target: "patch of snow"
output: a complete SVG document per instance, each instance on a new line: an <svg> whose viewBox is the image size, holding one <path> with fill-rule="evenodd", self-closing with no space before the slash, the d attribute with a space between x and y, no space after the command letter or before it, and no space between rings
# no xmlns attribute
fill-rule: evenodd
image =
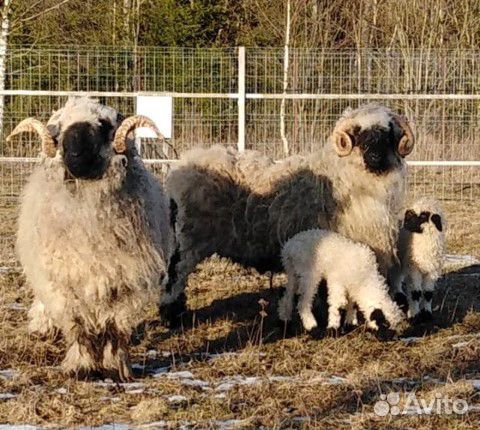
<svg viewBox="0 0 480 430"><path fill-rule="evenodd" d="M180 383L185 386L198 387L205 388L209 386L209 383L205 381L197 379L182 379L181 378Z"/></svg>
<svg viewBox="0 0 480 430"><path fill-rule="evenodd" d="M219 381L219 384L215 387L215 391L228 391L236 386L241 385L255 385L261 383L261 379L257 377L247 377L239 375L236 375L232 377L225 378Z"/></svg>
<svg viewBox="0 0 480 430"><path fill-rule="evenodd" d="M457 349L458 349L462 348L466 346L471 342L467 341L462 341L464 342L460 342L452 345L452 348Z"/></svg>
<svg viewBox="0 0 480 430"><path fill-rule="evenodd" d="M167 398L168 402L173 403L177 403L175 404L187 402L188 400L185 396L181 395L172 395Z"/></svg>
<svg viewBox="0 0 480 430"><path fill-rule="evenodd" d="M295 422L301 422L299 423L303 422L310 421L311 418L309 417L295 417L291 420Z"/></svg>
<svg viewBox="0 0 480 430"><path fill-rule="evenodd" d="M153 377L157 377L162 376L168 372L170 368L171 367L168 366L164 367L160 367L152 370L154 371L150 372L152 373Z"/></svg>
<svg viewBox="0 0 480 430"><path fill-rule="evenodd" d="M179 380L180 383L185 386L197 387L206 388L209 386L209 383L205 381L199 379L195 379L194 375L190 371L186 371L166 372L163 368L161 373L156 373L152 376L157 377L166 377L169 379L174 379Z"/></svg>
<svg viewBox="0 0 480 430"><path fill-rule="evenodd" d="M168 378L173 379L193 379L194 377L194 375L189 371L177 371L175 372L169 372L167 375Z"/></svg>
<svg viewBox="0 0 480 430"><path fill-rule="evenodd" d="M63 388L60 388L56 390L55 389L56 393L64 395L65 394L67 394L67 389L62 387Z"/></svg>
<svg viewBox="0 0 480 430"><path fill-rule="evenodd" d="M26 425L22 424L20 425L0 424L0 430L39 430L42 428L32 425Z"/></svg>
<svg viewBox="0 0 480 430"><path fill-rule="evenodd" d="M143 382L135 382L121 383L117 383L113 381L110 379L106 379L103 381L98 381L94 384L103 387L119 387L117 386L124 388L126 392L128 391L140 389L144 389L145 385Z"/></svg>
<svg viewBox="0 0 480 430"><path fill-rule="evenodd" d="M444 257L444 265L445 269L458 268L479 264L480 262L476 257L469 255L446 254Z"/></svg>
<svg viewBox="0 0 480 430"><path fill-rule="evenodd" d="M152 350L147 351L147 356L150 358L156 358L158 354L157 351L152 349Z"/></svg>
<svg viewBox="0 0 480 430"><path fill-rule="evenodd" d="M122 399L119 397L115 397L103 396L102 398L101 396L99 400L103 401L107 401L116 402L120 401Z"/></svg>
<svg viewBox="0 0 480 430"><path fill-rule="evenodd" d="M15 378L18 374L15 370L11 369L2 369L4 370L0 370L0 378L2 378L6 380L11 380Z"/></svg>
<svg viewBox="0 0 480 430"><path fill-rule="evenodd" d="M18 311L22 311L27 310L27 307L20 303L15 302L11 303L6 306L7 308L8 309Z"/></svg>
<svg viewBox="0 0 480 430"><path fill-rule="evenodd" d="M92 426L86 427L80 427L76 429L78 430L130 430L133 428L132 427L126 424L120 424L115 423L111 424L107 424L95 427L90 427Z"/></svg>
<svg viewBox="0 0 480 430"><path fill-rule="evenodd" d="M12 399L18 397L14 394L10 393L0 393L0 400L7 400Z"/></svg>
<svg viewBox="0 0 480 430"><path fill-rule="evenodd" d="M163 420L159 421L145 424L140 427L149 429L154 428L163 428L167 426L167 422Z"/></svg>
<svg viewBox="0 0 480 430"><path fill-rule="evenodd" d="M136 363L133 363L131 366L132 369L137 370L143 370L145 369L145 365Z"/></svg>
<svg viewBox="0 0 480 430"><path fill-rule="evenodd" d="M465 382L472 384L473 388L476 390L480 390L480 380L478 379L472 379L470 380L465 380Z"/></svg>
<svg viewBox="0 0 480 430"><path fill-rule="evenodd" d="M141 394L145 392L146 391L142 388L138 389L136 389L126 390L125 393L128 394Z"/></svg>
<svg viewBox="0 0 480 430"><path fill-rule="evenodd" d="M212 424L222 430L228 430L237 428L245 424L245 420L233 419L228 419L226 420L214 420Z"/></svg>
<svg viewBox="0 0 480 430"><path fill-rule="evenodd" d="M403 337L405 338L400 338L399 340L407 344L407 345L412 343L416 342L422 338L418 337Z"/></svg>
<svg viewBox="0 0 480 430"><path fill-rule="evenodd" d="M226 393L224 392L217 394L213 396L213 398L218 399L225 399L226 397Z"/></svg>

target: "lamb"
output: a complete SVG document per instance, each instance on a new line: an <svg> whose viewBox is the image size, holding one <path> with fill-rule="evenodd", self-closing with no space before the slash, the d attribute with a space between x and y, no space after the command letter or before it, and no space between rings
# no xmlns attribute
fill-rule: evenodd
<svg viewBox="0 0 480 430"><path fill-rule="evenodd" d="M367 105L353 110L347 109L336 124L329 142L317 152L306 157L293 156L276 163L272 159L254 151L239 152L218 146L207 149L195 149L184 154L180 163L167 177L167 191L176 208L176 234L178 246L169 269L170 276L160 308L162 316L174 326L178 321L178 317L185 309L184 289L188 275L205 258L215 253L246 266L254 267L260 272L278 272L282 270L280 255L281 246L296 233L313 228L322 228L334 231L371 247L376 254L383 276L396 260L396 244L399 227L397 219L404 204L404 189L406 170L404 158L412 151L414 144L413 133L406 120L385 107L377 105Z"/></svg>
<svg viewBox="0 0 480 430"><path fill-rule="evenodd" d="M337 330L341 327L342 319L341 313L346 314L348 309L351 313L355 303L363 314L369 328L376 330L384 327L396 329L404 319L403 313L390 297L385 278L379 274L375 254L368 246L353 241L333 232L319 229L312 229L297 234L287 241L281 252L283 265L288 277L286 291L279 303L278 311L280 319L285 322L290 320L295 294L299 294L298 309L304 328L309 331L317 327L317 322L312 312L312 304L320 282L326 279L327 287L328 321L327 329Z"/></svg>
<svg viewBox="0 0 480 430"><path fill-rule="evenodd" d="M410 208L406 210L402 227L399 234L398 249L400 261L400 266L394 273L393 280L397 301L405 303L405 295L408 306L407 314L410 318L424 321L432 319L432 301L435 285L441 274L444 255L445 237L445 222L442 208L439 202L431 198L426 197L418 200ZM405 292L401 289L405 283Z"/></svg>
<svg viewBox="0 0 480 430"><path fill-rule="evenodd" d="M65 372L80 377L86 377L98 373L126 381L132 377L128 359L128 347L132 330L142 319L145 304L158 298L161 280L165 277L174 244L173 230L170 221L169 201L153 175L147 171L129 135L137 127L147 127L160 134L153 122L146 117L134 116L123 119L117 111L89 98L70 98L64 107L54 113L46 126L34 118L23 119L8 138L23 132L37 132L42 142L41 158L23 190L17 236L17 252L28 282L34 292L34 301L30 313L29 331L45 334L54 327L63 333L68 348L62 365Z"/></svg>

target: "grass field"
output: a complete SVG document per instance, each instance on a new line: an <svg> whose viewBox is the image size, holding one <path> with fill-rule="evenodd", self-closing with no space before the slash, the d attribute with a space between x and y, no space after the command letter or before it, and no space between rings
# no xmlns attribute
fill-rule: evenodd
<svg viewBox="0 0 480 430"><path fill-rule="evenodd" d="M285 282L283 274L274 277L274 288L270 289L268 277L213 257L201 265L189 279L188 293L190 313L184 317L182 329L171 332L160 325L153 304L146 315L146 323L136 333L131 358L138 379L132 384L116 384L109 380L84 382L63 377L59 367L66 348L62 339L40 339L29 335L26 330L27 312L31 297L22 274L14 270L4 270L0 276L0 423L37 425L43 427L95 426L116 423L138 428L295 428L479 428L480 419L480 269L474 266L460 270L450 267L440 282L438 293L434 302L435 318L433 325L409 328L397 339L381 340L361 327L339 338L318 336L314 338L302 332L297 321L294 325L297 335L285 334L276 317L276 304ZM472 203L445 202L450 222L456 228L449 233L448 253L479 256L480 223L477 218L480 207ZM441 399L461 399L469 404L469 412L464 414L406 414L378 416L373 407L381 395L401 392L400 405L402 412L406 401L406 393L416 393L417 399L427 403ZM15 209L0 210L2 238L2 263L10 265L14 260L12 240L15 229ZM322 309L317 309L319 317L324 317Z"/></svg>

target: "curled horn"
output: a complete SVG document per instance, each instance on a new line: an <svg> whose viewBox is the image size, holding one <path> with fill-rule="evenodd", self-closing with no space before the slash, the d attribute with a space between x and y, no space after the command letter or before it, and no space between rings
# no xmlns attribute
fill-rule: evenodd
<svg viewBox="0 0 480 430"><path fill-rule="evenodd" d="M43 123L36 119L32 118L26 118L19 123L6 139L8 142L11 141L12 137L19 134L23 132L36 132L39 136L41 140L42 146L42 151L49 157L55 157L56 153L56 147L55 142L47 128Z"/></svg>
<svg viewBox="0 0 480 430"><path fill-rule="evenodd" d="M164 139L163 135L160 132L153 121L145 116L139 115L135 115L127 118L123 121L116 131L115 136L113 142L113 146L114 150L118 153L124 153L126 150L126 140L128 136L131 132L137 128L146 127L152 130L160 139Z"/></svg>
<svg viewBox="0 0 480 430"><path fill-rule="evenodd" d="M350 135L346 132L340 129L335 129L332 135L333 142L334 146L336 152L339 157L344 157L349 155L352 151L353 147L353 143Z"/></svg>
<svg viewBox="0 0 480 430"><path fill-rule="evenodd" d="M394 118L395 121L402 130L404 134L400 140L398 147L398 153L403 157L404 157L411 153L414 147L415 139L411 128L408 123L408 121L405 117L396 115Z"/></svg>

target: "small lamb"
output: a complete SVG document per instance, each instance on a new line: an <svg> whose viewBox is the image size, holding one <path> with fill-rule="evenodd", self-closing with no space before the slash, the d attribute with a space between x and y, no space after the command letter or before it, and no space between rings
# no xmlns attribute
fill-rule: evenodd
<svg viewBox="0 0 480 430"><path fill-rule="evenodd" d="M445 222L442 208L439 202L431 198L422 198L415 202L405 213L403 224L399 235L398 250L401 266L393 278L393 282L397 297L403 295L403 302L405 294L408 304L408 318L418 317L425 320L432 318L432 300L436 282L441 275L444 255L445 237Z"/></svg>
<svg viewBox="0 0 480 430"><path fill-rule="evenodd" d="M293 303L295 293L299 293L298 310L304 327L308 332L317 326L317 322L312 312L312 304L320 282L326 279L328 294L328 322L327 329L339 329L341 325L341 313L348 310L347 319L354 323L356 317L352 315L352 306L354 302L364 315L369 328L377 330L381 327L390 325L391 329L396 329L404 319L403 313L390 297L385 279L380 275L376 258L374 253L368 246L353 241L333 232L320 229L312 229L297 234L287 241L282 249L282 261L288 277L286 291L279 304L278 310L280 319L286 321L291 319Z"/></svg>

